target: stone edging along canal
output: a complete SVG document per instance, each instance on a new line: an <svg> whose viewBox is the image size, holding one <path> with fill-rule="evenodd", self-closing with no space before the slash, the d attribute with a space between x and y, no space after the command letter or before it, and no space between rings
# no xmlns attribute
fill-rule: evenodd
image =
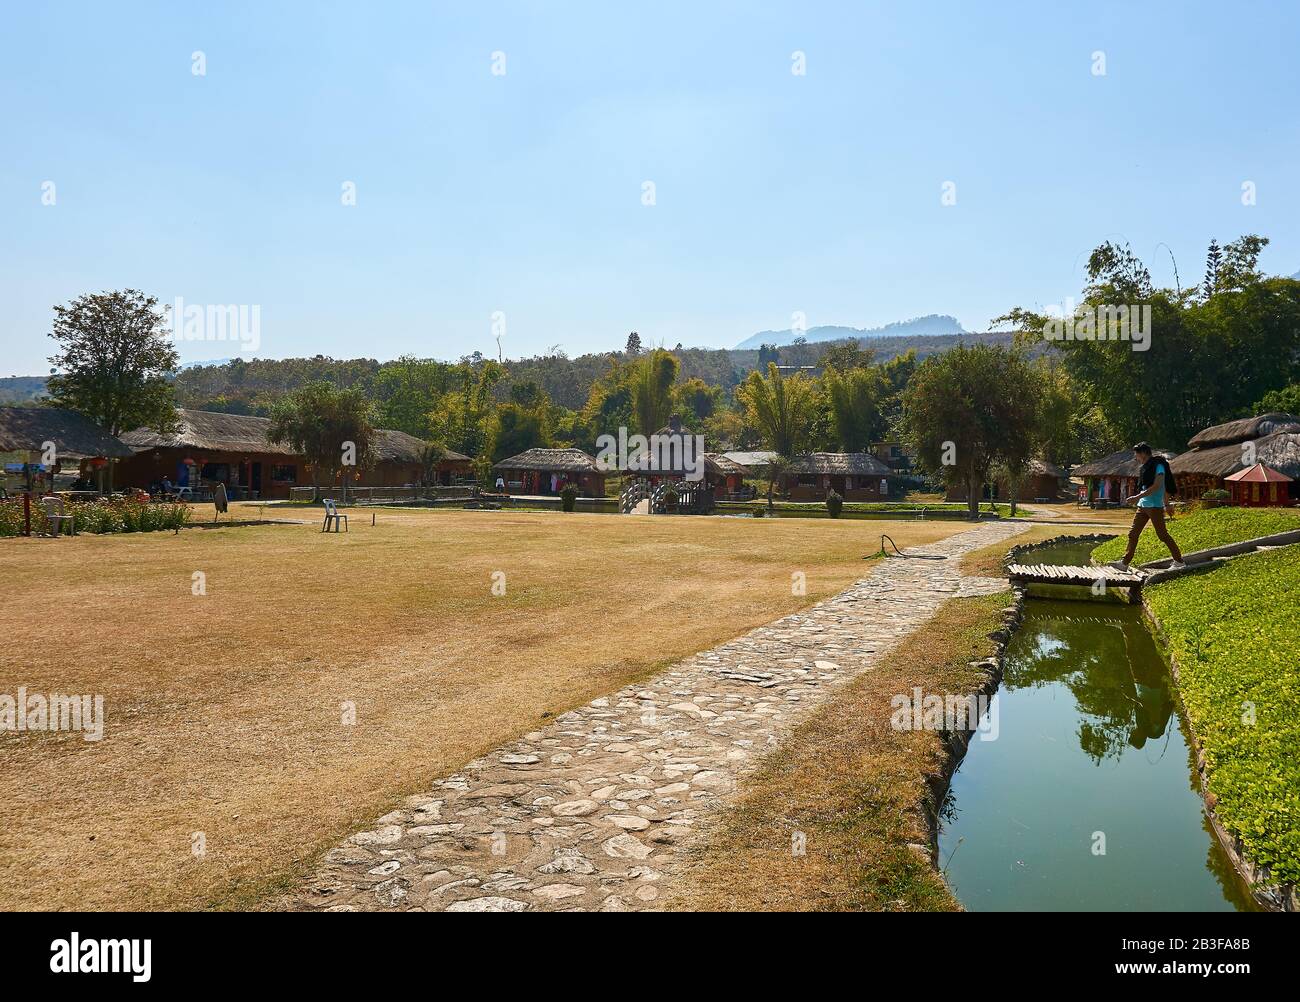
<svg viewBox="0 0 1300 1002"><path fill-rule="evenodd" d="M939 863L939 849L940 815L951 784L952 777L964 759L975 730L951 732L944 743L945 753L941 771L928 779L929 799L923 806L928 833L930 861L946 884L947 880ZM1000 687L1003 676L1006 650L1012 636L1022 620L1025 597L1025 587L1012 584L1013 598L1011 604L1001 609L1002 625L988 636L994 641L995 652L985 659L970 662L971 667L983 670L985 679L982 685L970 695L976 697L992 697ZM1028 547L1015 547L1020 550Z"/></svg>
<svg viewBox="0 0 1300 1002"><path fill-rule="evenodd" d="M1208 775L1204 750L1188 715L1178 687L1178 668L1163 627L1144 594L1141 601L1145 620L1162 655L1166 658L1174 684L1171 688L1190 737L1197 764L1198 786L1211 827L1233 867L1259 906L1274 912L1300 912L1300 891L1295 884L1279 885L1271 880L1268 867L1254 863L1245 856L1240 839L1228 832L1216 815L1208 786ZM941 810L956 770L963 760L975 730L951 733L946 742L946 754L942 771L930 780L930 801L925 806L925 819L929 833L931 863L940 871L938 842ZM1001 687L1007 646L1023 617L1026 592L1025 586L1013 585L1013 602L1002 610L1002 626L990 634L995 646L995 654L971 665L985 671L985 682L972 696L991 696ZM1114 534L1063 535L1043 541L1017 545L1009 550L1004 564L1015 562L1029 550L1067 542L1102 542L1113 538Z"/></svg>

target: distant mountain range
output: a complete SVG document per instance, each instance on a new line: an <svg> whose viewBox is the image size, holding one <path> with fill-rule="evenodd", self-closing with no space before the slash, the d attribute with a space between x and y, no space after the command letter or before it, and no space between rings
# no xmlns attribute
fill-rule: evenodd
<svg viewBox="0 0 1300 1002"><path fill-rule="evenodd" d="M16 376L0 378L0 405L10 405L28 403L45 394L46 386L46 376Z"/></svg>
<svg viewBox="0 0 1300 1002"><path fill-rule="evenodd" d="M810 343L851 339L864 340L884 337L952 335L966 333L955 317L944 315L928 315L908 320L891 323L881 327L863 329L834 325L818 326L803 330L763 331L755 334L735 346L737 350L759 348L762 344L789 345L798 337L803 336Z"/></svg>

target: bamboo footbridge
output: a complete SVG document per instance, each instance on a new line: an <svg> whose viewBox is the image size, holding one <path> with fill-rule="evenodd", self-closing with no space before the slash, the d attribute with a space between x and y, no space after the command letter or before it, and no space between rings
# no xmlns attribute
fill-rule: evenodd
<svg viewBox="0 0 1300 1002"><path fill-rule="evenodd" d="M1025 583L1093 586L1099 581L1104 581L1106 587L1139 587L1146 581L1146 576L1140 572L1120 570L1105 566L1083 566L1010 564L1007 569L1008 578L1014 582Z"/></svg>
<svg viewBox="0 0 1300 1002"><path fill-rule="evenodd" d="M1110 589L1128 589L1128 602L1135 604L1140 601L1141 589L1148 576L1139 571L1123 571L1107 566L1078 566L1038 564L1012 564L1007 567L1007 574L1010 581L1019 584L1075 585L1087 587L1094 594L1104 594Z"/></svg>

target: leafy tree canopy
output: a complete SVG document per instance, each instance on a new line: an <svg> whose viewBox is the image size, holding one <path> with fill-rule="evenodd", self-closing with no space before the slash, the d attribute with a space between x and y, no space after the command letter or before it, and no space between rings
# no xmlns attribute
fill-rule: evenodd
<svg viewBox="0 0 1300 1002"><path fill-rule="evenodd" d="M175 404L170 378L180 362L166 325L165 311L158 307L157 298L132 289L79 296L66 306L55 306L52 335L60 350L48 360L57 371L47 382L52 404L80 412L115 435L144 426L166 432L175 425Z"/></svg>

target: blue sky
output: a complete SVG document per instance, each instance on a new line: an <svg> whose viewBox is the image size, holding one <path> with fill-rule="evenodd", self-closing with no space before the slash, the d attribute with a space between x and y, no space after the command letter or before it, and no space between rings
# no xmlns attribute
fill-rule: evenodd
<svg viewBox="0 0 1300 1002"><path fill-rule="evenodd" d="M260 305L263 357L496 354L490 318L504 312L506 357L539 353L558 343L570 354L619 348L632 328L648 343L731 346L758 330L786 328L797 310L812 324L872 326L927 313L949 313L974 330L1012 306L1057 303L1080 289L1087 252L1103 239L1128 240L1162 283L1173 284L1171 249L1185 287L1201 277L1206 242L1255 231L1273 239L1262 264L1278 274L1300 271L1300 122L1295 57L1300 5L1273 3L695 3L31 4L8 8L0 49L0 94L5 108L0 177L0 375L45 373L51 306L85 291L132 286L171 301ZM230 343L184 343L185 360L235 355ZM1255 182L1258 204L1242 205L1242 182ZM341 205L343 182L356 183L356 206ZM956 205L940 204L944 181L956 184ZM791 73L793 52L806 53L806 76ZM55 182L56 205L42 205L43 182ZM642 205L643 181L655 183L655 206ZM505 53L505 75L492 75L493 52ZM192 74L193 52L205 55L206 76ZM1093 74L1096 51L1105 53L1105 76Z"/></svg>

